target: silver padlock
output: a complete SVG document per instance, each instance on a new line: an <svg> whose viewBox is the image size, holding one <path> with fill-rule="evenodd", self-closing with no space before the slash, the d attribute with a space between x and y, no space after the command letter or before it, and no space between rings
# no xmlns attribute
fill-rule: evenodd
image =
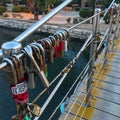
<svg viewBox="0 0 120 120"><path fill-rule="evenodd" d="M35 68L36 69L34 69L37 75L40 79L42 82L44 86L44 87L48 88L49 87L49 83L44 73L40 68L33 56L33 52L31 46L29 45L27 45L24 49L27 55L32 62Z"/></svg>
<svg viewBox="0 0 120 120"><path fill-rule="evenodd" d="M15 72L15 68L14 64L12 60L10 60L10 57L14 54L19 54L21 52L22 46L20 43L15 42L11 41L13 42L8 42L4 43L1 47L2 50L0 51L2 51L3 61L7 62L9 65L10 66L7 66L0 71L3 73L1 73L4 79L8 84L12 84L13 85L17 83L18 82L15 77L16 75L17 77L17 73Z"/></svg>

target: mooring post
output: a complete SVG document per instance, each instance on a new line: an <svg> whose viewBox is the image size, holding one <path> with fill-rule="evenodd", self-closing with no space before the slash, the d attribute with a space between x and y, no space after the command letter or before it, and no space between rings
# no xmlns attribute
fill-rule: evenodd
<svg viewBox="0 0 120 120"><path fill-rule="evenodd" d="M93 22L93 37L94 41L91 43L90 54L90 60L92 57L92 59L89 66L89 77L87 82L87 86L86 93L87 93L86 98L86 105L90 106L89 99L91 95L91 88L92 80L92 76L94 65L96 58L96 52L97 44L97 40L95 36L96 36L96 33L98 33L98 29L100 20L100 14L99 14L95 16ZM94 14L96 14L100 12L102 10L98 8L96 8L94 12Z"/></svg>

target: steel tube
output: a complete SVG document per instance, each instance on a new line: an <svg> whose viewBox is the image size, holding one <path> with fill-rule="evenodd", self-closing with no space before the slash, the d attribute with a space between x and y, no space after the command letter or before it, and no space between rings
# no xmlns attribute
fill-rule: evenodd
<svg viewBox="0 0 120 120"><path fill-rule="evenodd" d="M25 31L14 39L12 40L18 42L22 42L24 39L30 35L42 25L55 15L62 9L72 1L73 0L65 0L64 2L59 5L59 6L54 9L49 13L42 18L37 22L30 27Z"/></svg>
<svg viewBox="0 0 120 120"><path fill-rule="evenodd" d="M14 39L12 40L18 42L20 43L21 42L30 35L34 32L41 26L45 23L51 18L55 15L62 9L66 6L71 2L73 1L71 0L65 0L64 2L59 5L59 6L52 10L52 11L42 18L37 22L30 27L18 36ZM0 58L2 56L2 52L0 50Z"/></svg>
<svg viewBox="0 0 120 120"><path fill-rule="evenodd" d="M7 66L7 63L6 62L2 62L0 65L0 69L1 69ZM24 53L20 53L20 54L16 56L19 58L20 58L24 56Z"/></svg>

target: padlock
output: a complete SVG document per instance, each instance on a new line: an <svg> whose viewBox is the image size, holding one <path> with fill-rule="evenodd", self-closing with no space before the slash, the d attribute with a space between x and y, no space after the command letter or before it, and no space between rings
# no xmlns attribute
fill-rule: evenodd
<svg viewBox="0 0 120 120"><path fill-rule="evenodd" d="M37 40L37 43L41 44L44 49L45 49L45 46L44 39L39 40L41 39Z"/></svg>
<svg viewBox="0 0 120 120"><path fill-rule="evenodd" d="M54 63L54 57L56 44L56 40L54 36L50 36L48 37L50 40L52 45L51 48L51 63Z"/></svg>
<svg viewBox="0 0 120 120"><path fill-rule="evenodd" d="M12 60L10 60L10 57L14 54L19 54L22 48L22 45L20 43L12 41L13 42L7 42L3 44L1 48L2 48L3 61L7 62L9 65L10 66L7 66L1 70L2 74L2 76L3 76L5 81L9 84L12 84L13 85L17 83L18 82L17 78L14 77L18 75L15 74L18 74L14 71L16 71L15 68L15 67Z"/></svg>
<svg viewBox="0 0 120 120"><path fill-rule="evenodd" d="M16 68L18 72L18 81L19 83L25 81L26 79L24 73L25 73L25 69L23 64L22 59L21 59L15 54L11 57L15 62L16 60L15 64L16 62Z"/></svg>
<svg viewBox="0 0 120 120"><path fill-rule="evenodd" d="M45 51L41 44L37 43L32 43L32 45L34 45L38 47L40 51L39 58L39 64L40 62L39 66L41 70L44 70L42 71L46 74L45 75L49 74L47 72L47 65L45 59Z"/></svg>
<svg viewBox="0 0 120 120"><path fill-rule="evenodd" d="M27 106L28 111L35 115L35 116L39 116L40 114L41 108L37 105L32 103L28 103Z"/></svg>
<svg viewBox="0 0 120 120"><path fill-rule="evenodd" d="M12 116L11 120L24 120L24 117L22 115L18 114L13 116Z"/></svg>
<svg viewBox="0 0 120 120"><path fill-rule="evenodd" d="M24 120L31 120L31 119L28 115L27 113L24 117Z"/></svg>
<svg viewBox="0 0 120 120"><path fill-rule="evenodd" d="M25 77L27 81L28 86L30 89L34 89L35 87L35 77L34 79L35 74L34 70L34 66L31 61L27 56L24 50L23 50L20 52L24 53L24 60L25 72L25 76L27 77Z"/></svg>
<svg viewBox="0 0 120 120"><path fill-rule="evenodd" d="M10 88L10 89L12 96L16 103L20 104L24 104L28 102L28 95L27 88L28 90L27 82L25 81L22 82L15 85L11 85Z"/></svg>
<svg viewBox="0 0 120 120"><path fill-rule="evenodd" d="M61 32L63 33L64 37L64 51L67 51L68 49L68 44L70 39L69 38L69 33L66 29L62 29Z"/></svg>
<svg viewBox="0 0 120 120"><path fill-rule="evenodd" d="M62 29L57 32L62 33L63 37L62 39L64 42L64 51L67 51L69 39L69 33L66 29Z"/></svg>
<svg viewBox="0 0 120 120"><path fill-rule="evenodd" d="M10 84L14 85L18 83L17 72L14 64L12 60L8 58L5 58L4 57L3 62L7 62L8 64L8 66L3 69L2 70L2 76L3 76L5 81L9 84Z"/></svg>
<svg viewBox="0 0 120 120"><path fill-rule="evenodd" d="M46 49L48 53L46 54L49 54L45 57L48 57L48 61L49 63L53 63L54 59L53 57L55 52L54 50L55 46L55 44L53 47L53 41L48 37L49 38L45 38L44 41L46 44Z"/></svg>
<svg viewBox="0 0 120 120"><path fill-rule="evenodd" d="M32 47L33 53L33 57L34 57L36 61L39 66L42 64L43 64L43 62L41 52L39 48L36 44L32 43L29 45Z"/></svg>
<svg viewBox="0 0 120 120"><path fill-rule="evenodd" d="M35 72L39 78L42 82L44 86L44 87L48 88L49 87L49 83L44 73L40 68L35 59L33 56L33 52L31 47L32 46L28 45L24 48L24 50L26 53L28 57L32 62L35 68L35 70L34 68Z"/></svg>
<svg viewBox="0 0 120 120"><path fill-rule="evenodd" d="M62 33L60 32L58 33L60 41L59 42L59 57L62 58L64 57L64 46L63 37L64 37Z"/></svg>
<svg viewBox="0 0 120 120"><path fill-rule="evenodd" d="M18 59L17 61L15 57L11 56L10 59L12 60L15 67L16 72L17 74L16 73L17 77L17 81L19 81L16 83L19 83L20 77L21 79L19 66L19 62Z"/></svg>
<svg viewBox="0 0 120 120"><path fill-rule="evenodd" d="M44 47L45 51L45 60L47 63L51 63L51 56L52 58L51 53L51 47L52 47L50 39L46 38L44 38L43 41L45 44L45 49Z"/></svg>
<svg viewBox="0 0 120 120"><path fill-rule="evenodd" d="M59 57L59 44L58 35L56 34L54 34L54 36L56 40L55 51L54 56L55 58Z"/></svg>
<svg viewBox="0 0 120 120"><path fill-rule="evenodd" d="M27 80L28 86L30 89L34 89L35 87L35 77L34 66L30 60L27 60L26 69L27 74L26 72L27 76Z"/></svg>
<svg viewBox="0 0 120 120"><path fill-rule="evenodd" d="M19 113L11 117L13 118L10 119L15 120L31 120L31 118L29 114L24 110Z"/></svg>
<svg viewBox="0 0 120 120"><path fill-rule="evenodd" d="M58 31L54 34L56 35L56 39L60 42L59 43L58 56L61 58L63 58L64 54L64 46L63 48L64 44L63 39L63 34L60 32Z"/></svg>

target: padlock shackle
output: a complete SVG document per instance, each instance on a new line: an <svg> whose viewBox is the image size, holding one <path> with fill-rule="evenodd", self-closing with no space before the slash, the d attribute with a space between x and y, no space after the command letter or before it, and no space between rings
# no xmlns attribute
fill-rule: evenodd
<svg viewBox="0 0 120 120"><path fill-rule="evenodd" d="M43 47L40 43L31 43L31 45L34 45L39 48L40 51L43 58L43 62L45 65L45 51Z"/></svg>
<svg viewBox="0 0 120 120"><path fill-rule="evenodd" d="M36 73L42 82L44 86L44 87L48 88L49 87L49 83L46 77L43 72L42 70L41 72L41 70L33 56L32 49L30 45L27 45L24 49L26 53L29 57L33 63L36 69L35 68ZM37 71L36 72L36 70L37 70Z"/></svg>
<svg viewBox="0 0 120 120"><path fill-rule="evenodd" d="M52 45L54 48L56 44L56 40L54 36L51 35L47 37L51 40L52 43Z"/></svg>
<svg viewBox="0 0 120 120"><path fill-rule="evenodd" d="M13 74L14 80L14 84L18 83L17 75L14 64L13 64L12 60L11 60L8 58L3 58L3 62L6 62L9 66L10 64Z"/></svg>

